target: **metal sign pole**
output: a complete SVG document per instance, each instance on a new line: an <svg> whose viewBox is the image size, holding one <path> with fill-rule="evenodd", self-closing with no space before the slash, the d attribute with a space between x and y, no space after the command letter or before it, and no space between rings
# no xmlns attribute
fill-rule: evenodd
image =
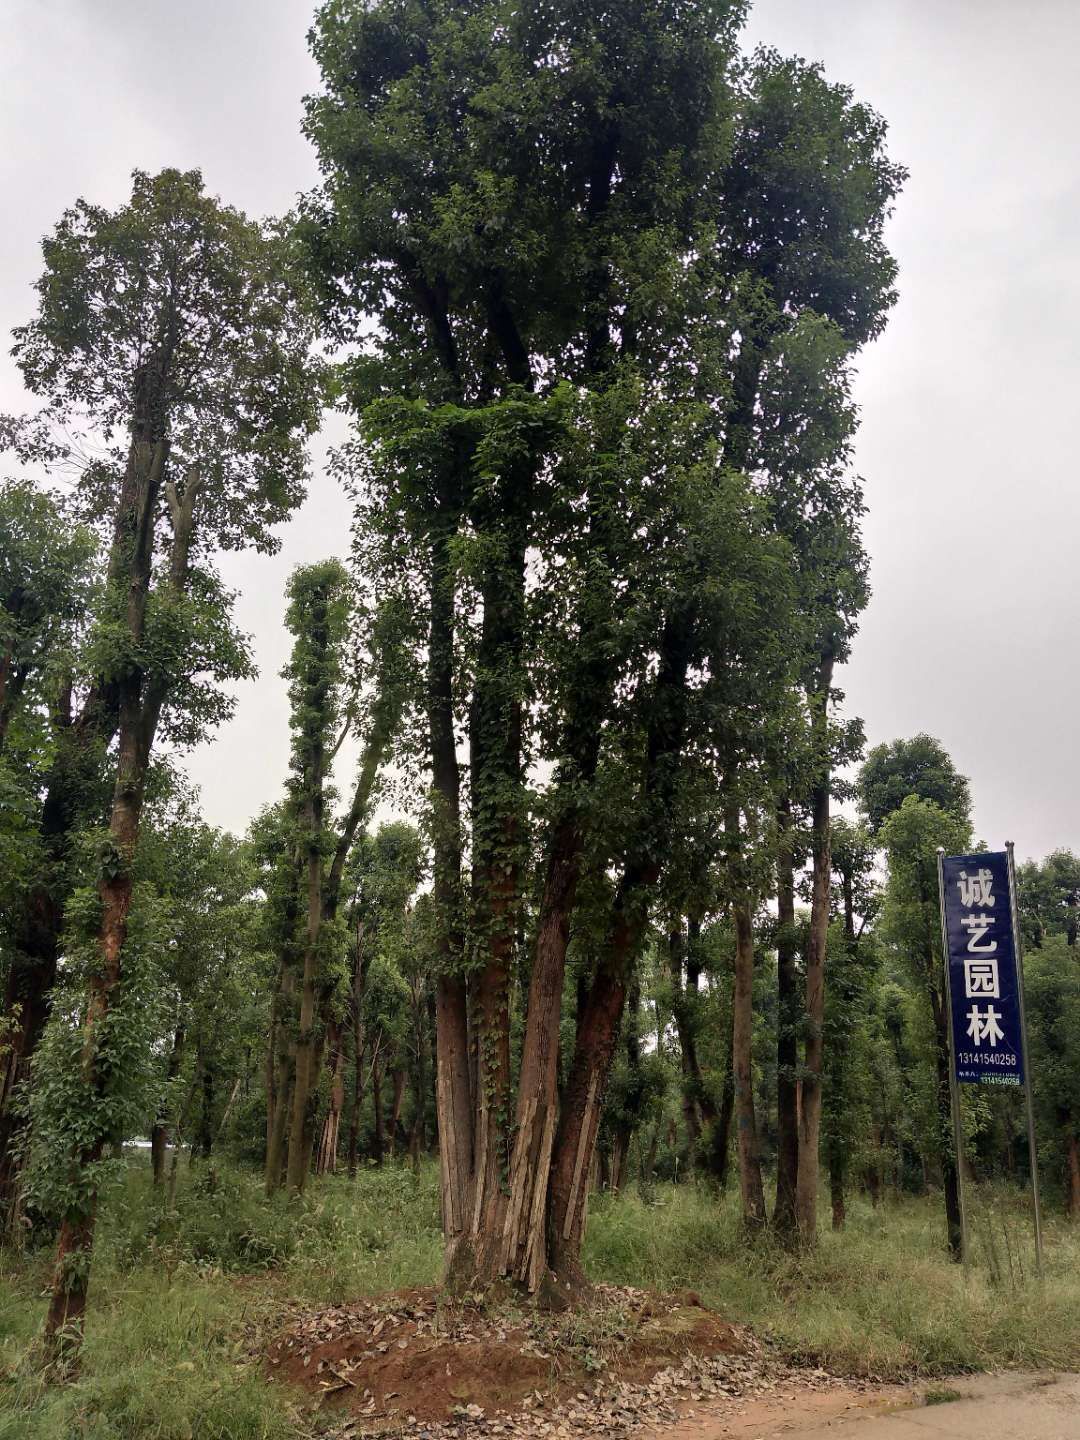
<svg viewBox="0 0 1080 1440"><path fill-rule="evenodd" d="M949 946L946 920L943 866L944 847L937 847L937 865L942 942L943 975L950 1056L949 1075L950 1099L954 1136L957 1191L960 1218L962 1262L967 1266L969 1259L969 1243L963 1171L964 1167L964 1151L959 1090L956 1075L956 1063L952 1010Z"/></svg>
<svg viewBox="0 0 1080 1440"><path fill-rule="evenodd" d="M1028 1054L1028 1043L1024 1002L1023 961L1019 928L1013 842L1006 842L1014 951L1017 976L1022 1054L1033 1208L1036 1270L1041 1276L1043 1259L1040 1197L1031 1075Z"/></svg>

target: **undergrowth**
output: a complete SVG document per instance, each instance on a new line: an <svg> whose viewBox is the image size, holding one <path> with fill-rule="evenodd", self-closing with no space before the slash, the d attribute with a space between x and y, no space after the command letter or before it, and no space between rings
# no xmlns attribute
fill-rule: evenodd
<svg viewBox="0 0 1080 1440"><path fill-rule="evenodd" d="M269 1335L289 1320L291 1307L329 1303L436 1281L441 1261L436 1167L364 1170L354 1184L342 1177L313 1182L304 1203L266 1202L257 1175L227 1166L182 1173L175 1208L167 1213L151 1189L143 1157L138 1157L103 1199L82 1373L76 1383L50 1388L23 1362L40 1328L51 1259L48 1251L0 1253L0 1440L277 1440L305 1434L307 1423L280 1386L267 1386L257 1358ZM657 1186L645 1201L636 1193L592 1200L585 1259L593 1278L665 1291L692 1289L729 1319L751 1324L789 1355L856 1374L884 1377L931 1376L1000 1366L1069 1367L1080 1365L1080 1229L1050 1221L1043 1278L1031 1276L1029 1245L1013 1199L997 1206L1012 1217L997 1247L1011 1262L995 1264L989 1245L967 1272L949 1262L943 1252L942 1208L931 1200L907 1200L874 1209L855 1198L844 1234L823 1230L816 1252L796 1257L762 1236L750 1242L740 1228L735 1195L720 1198L691 1186Z"/></svg>

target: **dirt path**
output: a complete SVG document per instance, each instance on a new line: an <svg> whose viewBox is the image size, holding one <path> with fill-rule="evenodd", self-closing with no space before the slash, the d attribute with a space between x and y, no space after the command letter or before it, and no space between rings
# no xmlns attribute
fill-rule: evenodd
<svg viewBox="0 0 1080 1440"><path fill-rule="evenodd" d="M833 1389L801 1393L791 1386L767 1397L704 1404L691 1409L678 1426L654 1432L658 1440L773 1440L933 1440L934 1436L956 1440L987 1440L991 1437L1009 1437L1013 1440L1080 1440L1080 1375L1010 1373L991 1376L976 1376L905 1387Z"/></svg>

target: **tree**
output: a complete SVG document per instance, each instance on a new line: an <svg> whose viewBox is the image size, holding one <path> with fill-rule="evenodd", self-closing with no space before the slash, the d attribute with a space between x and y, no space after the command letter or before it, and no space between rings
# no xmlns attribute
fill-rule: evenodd
<svg viewBox="0 0 1080 1440"><path fill-rule="evenodd" d="M967 853L972 843L967 820L946 812L934 802L910 793L882 825L878 835L888 857L889 870L882 921L883 935L906 961L932 1018L936 1080L937 1138L944 1179L949 1247L954 1260L963 1258L957 1161L952 1133L950 1074L951 1060L936 871L938 847L951 854Z"/></svg>
<svg viewBox="0 0 1080 1440"><path fill-rule="evenodd" d="M280 961L268 1058L268 1132L266 1178L268 1192L277 1188L286 1154L285 1180L293 1195L304 1190L315 1141L319 1081L328 1033L332 1065L341 1063L337 1018L343 1008L346 983L344 964L345 936L339 916L348 859L368 812L379 771L392 740L401 708L400 656L393 604L378 609L368 629L370 672L357 661L355 673L347 676L345 651L354 599L346 569L336 560L297 569L290 582L287 624L294 636L293 655L284 675L290 682L292 769L287 802L280 815L281 833L270 835L273 895L272 927ZM349 809L339 821L333 816L329 766L351 728L364 721L367 731Z"/></svg>
<svg viewBox="0 0 1080 1440"><path fill-rule="evenodd" d="M1032 861L1018 867L1017 881L1020 926L1025 943L1034 948L1040 948L1046 936L1064 935L1070 948L1075 948L1080 930L1080 860L1070 850L1060 849L1053 852L1040 864Z"/></svg>
<svg viewBox="0 0 1080 1440"><path fill-rule="evenodd" d="M528 1287L579 1280L585 1200L606 1083L667 852L681 773L699 754L718 764L707 726L756 660L753 637L771 618L755 597L782 592L788 547L750 481L751 457L740 437L759 413L763 375L781 392L776 332L750 328L760 290L785 337L819 299L848 345L874 333L891 295L892 268L880 231L899 174L881 154L882 124L808 69L764 61L742 82L734 42L742 7L716 3L586 7L570 0L537 11L490 0L464 10L443 0L370 6L338 0L321 8L312 38L325 89L308 103L307 129L318 147L326 183L306 206L306 232L330 327L352 342L366 308L380 323L343 379L365 439L351 454L360 492L360 558L371 582L407 596L427 689L415 697L433 790L434 896L438 938L439 1120L449 1275L467 1286L508 1274ZM779 207L788 190L780 157L799 145L755 146L765 88L805 99L791 106L841 164L816 167L828 199L762 249L758 205ZM573 1050L561 1089L558 1058L567 952L586 888L608 900L580 995ZM525 932L531 839L543 845L520 1064L510 1046L512 981ZM549 760L552 778L536 805L524 783L531 760ZM459 771L455 719L466 722L468 765Z"/></svg>
<svg viewBox="0 0 1080 1440"><path fill-rule="evenodd" d="M96 547L92 531L74 521L63 503L26 481L0 481L0 888L0 973L3 979L0 1030L0 1212L13 1210L21 1117L15 1100L28 1078L30 1059L46 1020L45 998L54 974L51 968L43 974L28 942L31 895L40 890L42 876L49 863L49 838L42 834L42 788L57 756L71 675L77 664L91 600L91 571Z"/></svg>
<svg viewBox="0 0 1080 1440"><path fill-rule="evenodd" d="M0 755L4 752L13 717L21 709L48 706L50 673L55 687L87 609L95 540L88 527L72 522L57 499L26 481L0 481Z"/></svg>
<svg viewBox="0 0 1080 1440"><path fill-rule="evenodd" d="M873 747L867 755L859 775L859 801L872 834L877 835L890 815L899 808L909 794L935 804L943 811L965 824L970 824L971 801L969 784L966 778L958 774L950 757L933 737L921 733L910 740L900 739Z"/></svg>
<svg viewBox="0 0 1080 1440"><path fill-rule="evenodd" d="M109 1070L110 1008L122 980L135 854L151 758L158 735L188 744L230 709L220 683L251 673L250 662L228 619L228 600L210 563L216 548L273 549L272 528L301 500L305 475L305 439L318 422L320 373L310 356L311 326L303 294L290 274L288 248L275 228L254 223L205 194L200 174L167 170L155 177L135 172L130 203L113 213L79 200L44 243L45 272L38 284L39 313L16 333L15 354L29 389L45 401L44 420L80 432L102 455L78 476L78 494L87 511L112 519L108 568L90 647L92 680L83 706L109 712L101 733L117 735L116 767L106 831L99 843L98 915L81 917L96 929L101 965L90 970L83 1033L82 1076L88 1106L100 1096ZM46 1338L53 1350L78 1341L85 1304L97 1199L96 1171L112 1132L100 1118L86 1128L71 1159L80 1172L63 1219Z"/></svg>
<svg viewBox="0 0 1080 1440"><path fill-rule="evenodd" d="M1034 1090L1044 1136L1052 1137L1047 1146L1054 1162L1053 1169L1062 1177L1067 1214L1073 1222L1080 1220L1080 972L1071 946L1059 935L1047 940L1025 963L1025 997L1028 1022L1031 1070L1038 1078Z"/></svg>
<svg viewBox="0 0 1080 1440"><path fill-rule="evenodd" d="M326 925L323 866L334 842L327 824L329 765L343 710L342 650L348 619L347 573L339 561L329 561L298 569L289 581L286 623L294 637L293 655L285 673L290 682L291 724L293 737L289 808L294 819L302 896L303 940L300 960L298 1025L293 1048L293 1080L286 1180L291 1193L303 1191L314 1145L318 1079L322 1052L318 989L334 984L328 972L334 957L334 934Z"/></svg>

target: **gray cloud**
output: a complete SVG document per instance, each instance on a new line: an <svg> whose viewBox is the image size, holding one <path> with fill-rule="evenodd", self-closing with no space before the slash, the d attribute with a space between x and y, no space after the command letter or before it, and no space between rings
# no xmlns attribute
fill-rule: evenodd
<svg viewBox="0 0 1080 1440"><path fill-rule="evenodd" d="M1071 649L1080 610L1073 555L1080 496L1072 475L1080 279L1075 260L1080 178L1075 156L1080 110L1073 63L1080 40L1080 9L1065 0L1019 5L998 0L758 0L748 38L815 59L890 120L892 150L912 171L889 235L901 265L901 299L884 337L863 357L857 393L864 418L855 456L871 506L864 531L873 560L874 598L842 683L872 742L924 729L937 735L972 779L979 833L994 845L1013 838L1022 856L1080 842L1074 820L1080 795L1073 736L1080 695ZM6 332L30 313L40 237L76 195L119 204L132 167L200 166L212 190L252 213L278 213L317 178L313 156L299 132L300 98L318 80L305 47L311 0L8 0L0 77L5 225L0 228L0 327ZM289 648L281 624L283 584L294 563L347 549L348 507L320 470L321 442L311 496L288 530L280 557L230 560L226 577L240 592L239 623L254 634L262 678L242 690L236 719L189 759L210 819L236 829L279 791L287 761L287 712L278 672ZM23 406L17 372L5 354L0 363L0 411Z"/></svg>

